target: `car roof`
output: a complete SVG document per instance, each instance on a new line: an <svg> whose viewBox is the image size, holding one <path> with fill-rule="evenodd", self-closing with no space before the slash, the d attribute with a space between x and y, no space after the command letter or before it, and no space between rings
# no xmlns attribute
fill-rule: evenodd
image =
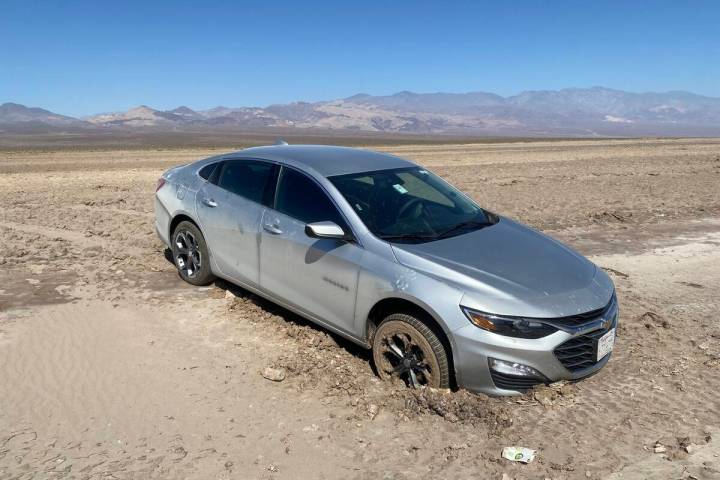
<svg viewBox="0 0 720 480"><path fill-rule="evenodd" d="M324 177L389 169L413 167L418 165L412 162L393 155L361 149L344 147L317 145L274 145L248 148L223 157L226 158L252 158L268 160L295 166L301 169L312 169Z"/></svg>

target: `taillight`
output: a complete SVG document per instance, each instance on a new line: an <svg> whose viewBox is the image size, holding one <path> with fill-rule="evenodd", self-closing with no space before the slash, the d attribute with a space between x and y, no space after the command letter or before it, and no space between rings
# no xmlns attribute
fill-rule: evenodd
<svg viewBox="0 0 720 480"><path fill-rule="evenodd" d="M166 182L165 178L162 177L157 180L156 188L156 192L160 190L166 183Z"/></svg>

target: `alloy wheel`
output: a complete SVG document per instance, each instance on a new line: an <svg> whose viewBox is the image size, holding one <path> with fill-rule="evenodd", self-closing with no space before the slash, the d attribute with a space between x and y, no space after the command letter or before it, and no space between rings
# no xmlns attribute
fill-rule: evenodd
<svg viewBox="0 0 720 480"><path fill-rule="evenodd" d="M202 257L197 240L193 234L187 230L183 230L178 233L175 238L176 254L176 263L182 275L193 279L198 273L202 265Z"/></svg>
<svg viewBox="0 0 720 480"><path fill-rule="evenodd" d="M417 388L425 386L435 387L438 381L434 356L427 343L415 330L399 323L398 325L384 331L380 340L380 353L377 367L381 376L385 378L391 377L400 378L408 387Z"/></svg>

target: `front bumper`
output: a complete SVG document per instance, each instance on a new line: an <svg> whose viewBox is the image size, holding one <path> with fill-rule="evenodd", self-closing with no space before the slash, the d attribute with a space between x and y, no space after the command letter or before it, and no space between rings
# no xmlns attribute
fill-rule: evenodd
<svg viewBox="0 0 720 480"><path fill-rule="evenodd" d="M612 352L598 361L587 361L576 366L562 354L563 362L558 356L557 348L567 345L585 344L585 348L593 349L585 355L594 355L594 341L598 337L617 326L619 314L616 306L606 318L600 318L574 329L561 330L540 339L523 339L494 334L477 327L470 323L454 331L453 336L455 351L455 369L459 385L468 390L493 395L512 395L520 393L534 384L543 383L541 380L531 381L499 375L491 371L489 365L489 358L525 365L533 368L542 374L548 383L563 380L577 380L594 374L607 364Z"/></svg>

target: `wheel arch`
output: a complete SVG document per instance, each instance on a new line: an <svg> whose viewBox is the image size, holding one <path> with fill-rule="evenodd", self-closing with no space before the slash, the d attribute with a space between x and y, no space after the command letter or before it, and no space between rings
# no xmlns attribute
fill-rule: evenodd
<svg viewBox="0 0 720 480"><path fill-rule="evenodd" d="M446 349L451 377L451 386L456 389L458 376L455 370L455 350L451 337L444 324L437 318L435 313L429 308L418 303L405 298L397 297L386 297L375 303L369 312L367 320L366 333L367 342L372 346L376 329L385 317L394 313L407 313L411 314L433 331Z"/></svg>
<svg viewBox="0 0 720 480"><path fill-rule="evenodd" d="M205 235L202 228L198 222L184 211L182 211L175 214L169 225L168 240L169 238L169 246L172 250L173 234L177 226L183 221L187 221L195 225L203 236ZM210 261L211 270L214 274L217 270L214 262L214 258L212 250L207 242L207 238L205 238L206 246L207 244L208 254Z"/></svg>
<svg viewBox="0 0 720 480"><path fill-rule="evenodd" d="M201 233L203 232L198 222L197 223L194 219L184 212L178 212L172 219L169 225L168 238L172 241L172 236L175 229L182 221L187 221L195 225Z"/></svg>
<svg viewBox="0 0 720 480"><path fill-rule="evenodd" d="M180 223L185 221L191 223L200 233L203 237L205 245L207 249L208 262L210 267L210 273L213 277L213 280L217 275L217 267L216 267L212 250L208 243L200 223L184 211L178 211L172 218L169 224L169 233L168 237L170 242L168 246L171 252L173 248L172 244L174 240L172 235Z"/></svg>

